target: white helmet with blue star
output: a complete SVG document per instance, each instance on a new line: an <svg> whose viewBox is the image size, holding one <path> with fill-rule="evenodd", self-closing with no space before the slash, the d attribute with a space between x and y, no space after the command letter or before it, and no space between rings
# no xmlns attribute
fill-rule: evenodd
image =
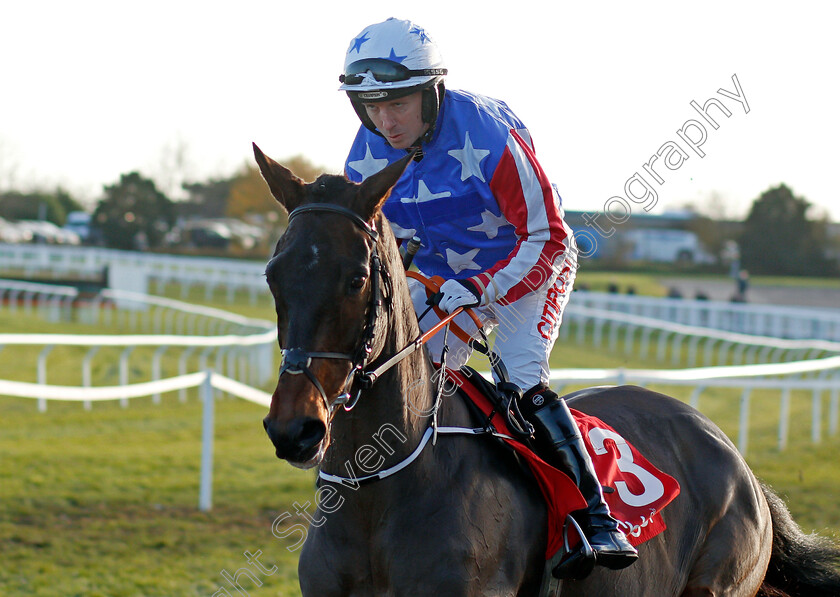
<svg viewBox="0 0 840 597"><path fill-rule="evenodd" d="M423 120L433 126L435 122L444 90L442 80L447 71L438 47L423 28L407 20L391 18L383 22L368 26L351 40L345 57L344 72L338 77L342 84L339 89L347 92L356 111L365 126L376 133L375 128L367 116L361 103L387 101L408 95L417 91L424 91Z"/></svg>
<svg viewBox="0 0 840 597"><path fill-rule="evenodd" d="M340 90L360 93L381 91L392 97L388 92L400 89L423 87L430 83L435 82L447 72L437 46L423 29L410 21L390 18L386 21L369 26L351 40L345 59L344 72L340 77L341 85ZM373 97L359 98L369 100L384 99L373 93Z"/></svg>

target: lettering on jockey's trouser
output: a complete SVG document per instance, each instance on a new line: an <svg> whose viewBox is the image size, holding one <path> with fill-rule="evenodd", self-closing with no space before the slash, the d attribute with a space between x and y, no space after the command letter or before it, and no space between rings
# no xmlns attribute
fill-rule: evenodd
<svg viewBox="0 0 840 597"><path fill-rule="evenodd" d="M553 332L562 314L562 306L565 302L571 270L570 266L566 265L560 272L552 287L548 290L543 308L542 316L537 325L537 331L543 339L550 340Z"/></svg>

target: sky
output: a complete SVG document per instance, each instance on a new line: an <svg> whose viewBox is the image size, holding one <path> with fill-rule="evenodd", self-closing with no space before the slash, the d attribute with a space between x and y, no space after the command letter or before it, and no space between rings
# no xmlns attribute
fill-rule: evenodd
<svg viewBox="0 0 840 597"><path fill-rule="evenodd" d="M448 67L447 86L503 99L529 128L540 162L558 187L567 210L618 212L617 196L636 213L661 213L692 205L716 217L742 218L760 193L783 182L814 205L814 213L840 222L840 192L837 181L840 129L840 80L838 76L840 4L825 2L543 2L379 2L293 2L250 0L223 3L182 0L134 2L74 1L17 2L0 0L0 189L65 187L81 199L94 200L123 173L137 170L169 189L182 179L199 181L231 175L252 161L251 141L277 160L300 154L334 174L340 172L359 123L338 81L350 40L368 25L395 15L423 26L439 46ZM636 174L647 180L657 197L638 202L627 195L642 187L627 184ZM716 129L691 106L692 100L701 107L715 97L731 114L707 107ZM679 134L698 140L702 133L692 120L702 125L707 137L696 153ZM674 168L663 167L669 147Z"/></svg>

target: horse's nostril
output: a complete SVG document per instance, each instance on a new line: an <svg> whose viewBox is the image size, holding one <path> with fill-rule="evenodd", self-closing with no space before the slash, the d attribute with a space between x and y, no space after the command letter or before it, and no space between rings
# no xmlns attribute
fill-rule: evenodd
<svg viewBox="0 0 840 597"><path fill-rule="evenodd" d="M297 437L298 444L305 449L313 446L319 443L324 438L326 430L325 425L320 421L316 419L311 419L304 422L301 427Z"/></svg>
<svg viewBox="0 0 840 597"><path fill-rule="evenodd" d="M280 425L266 417L263 422L265 430L276 449L276 455L280 458L300 462L309 460L326 434L326 427L323 422L315 418L303 417L296 418L286 425Z"/></svg>

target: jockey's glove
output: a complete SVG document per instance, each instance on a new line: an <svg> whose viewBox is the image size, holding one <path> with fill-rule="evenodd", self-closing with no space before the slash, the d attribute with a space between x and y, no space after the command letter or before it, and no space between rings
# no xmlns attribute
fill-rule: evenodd
<svg viewBox="0 0 840 597"><path fill-rule="evenodd" d="M481 302L481 294L475 285L469 280L459 280L451 279L446 281L441 285L440 290L441 298L438 306L447 313L451 313L459 307L468 308L478 306Z"/></svg>

